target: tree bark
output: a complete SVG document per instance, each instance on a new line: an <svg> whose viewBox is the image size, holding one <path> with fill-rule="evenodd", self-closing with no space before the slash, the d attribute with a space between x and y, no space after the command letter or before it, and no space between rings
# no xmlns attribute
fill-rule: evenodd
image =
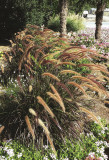
<svg viewBox="0 0 109 160"><path fill-rule="evenodd" d="M103 18L104 11L106 4L102 2L103 1L101 0L101 2L98 2L97 4L96 17L96 26L95 35L95 39L100 39L101 37L101 29Z"/></svg>
<svg viewBox="0 0 109 160"><path fill-rule="evenodd" d="M66 21L68 9L68 0L59 0L60 12L60 36L62 37L66 37L67 32Z"/></svg>

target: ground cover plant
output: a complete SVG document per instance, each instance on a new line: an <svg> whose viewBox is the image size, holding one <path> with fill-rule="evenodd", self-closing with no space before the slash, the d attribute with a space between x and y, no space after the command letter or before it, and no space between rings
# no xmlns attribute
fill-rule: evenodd
<svg viewBox="0 0 109 160"><path fill-rule="evenodd" d="M73 139L74 140L70 141L67 138L64 145L60 144L60 150L58 151L58 155L57 157L49 147L48 145L44 145L43 148L43 153L42 155L42 151L38 151L32 146L24 147L26 146L22 145L17 141L9 140L5 142L3 142L1 147L0 148L0 156L1 160L4 159L21 159L21 160L25 158L26 159L33 159L38 160L36 159L45 160L69 160L73 160L71 159L78 160L83 160L81 159L90 160L88 159L93 160L95 159L98 160L108 159L106 148L109 148L109 126L106 126L106 122L105 124L103 119L102 121L100 118L100 120L102 123L104 128L102 130L101 126L96 123L92 121L91 121L88 129L89 129L87 133L81 133L80 137L78 141Z"/></svg>
<svg viewBox="0 0 109 160"><path fill-rule="evenodd" d="M38 149L42 148L43 145L50 143L51 147L56 155L57 154L56 150L60 148L60 143L65 144L65 139L72 140L72 138L79 139L79 134L84 128L81 123L84 119L84 115L80 112L84 112L91 115L91 117L103 127L101 123L94 115L86 109L79 105L78 97L83 95L83 99L91 99L90 93L89 95L87 91L94 91L99 99L103 97L105 98L109 96L103 85L106 83L104 80L109 78L107 77L109 73L106 67L99 65L93 63L93 59L101 57L98 53L94 50L72 45L67 39L61 38L56 35L56 33L51 30L47 29L41 30L39 27L35 26L28 25L24 31L18 33L14 39L15 45L10 53L5 52L4 59L8 64L6 68L1 68L1 83L6 89L6 94L2 98L4 102L0 110L1 115L0 117L0 121L5 127L2 136L2 140L4 135L8 139L12 138L13 139L17 138L23 143L28 146L28 145L32 144ZM98 70L102 72L100 77L92 74L91 71L93 70Z"/></svg>
<svg viewBox="0 0 109 160"><path fill-rule="evenodd" d="M106 62L108 60L109 56L109 42L104 42L109 38L104 36L104 38L98 41L97 42L94 38L94 35L93 36L92 32L94 33L94 31L91 32L91 34L89 29L89 32L85 32L77 34L75 38L75 35L70 38L71 42L75 45L81 46L83 48L87 48L87 47L91 49L96 50L100 55L101 53L102 57L100 61L101 62Z"/></svg>

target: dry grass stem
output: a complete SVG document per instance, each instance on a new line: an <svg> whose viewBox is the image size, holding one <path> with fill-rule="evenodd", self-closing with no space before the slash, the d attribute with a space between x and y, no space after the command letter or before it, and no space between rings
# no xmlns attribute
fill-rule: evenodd
<svg viewBox="0 0 109 160"><path fill-rule="evenodd" d="M81 74L75 71L69 70L63 70L59 73L61 74L65 74L69 73L76 74L80 76Z"/></svg>
<svg viewBox="0 0 109 160"><path fill-rule="evenodd" d="M72 76L71 78L75 79L79 78L80 80L88 82L93 85L93 86L98 88L97 84L95 83L91 80L85 77L79 76Z"/></svg>
<svg viewBox="0 0 109 160"><path fill-rule="evenodd" d="M80 86L82 85L80 85L75 82L72 81L67 83L70 84L74 86L75 86L80 89L83 93L83 94L87 95L86 94L85 90Z"/></svg>
<svg viewBox="0 0 109 160"><path fill-rule="evenodd" d="M54 75L50 73L43 73L42 76L48 76L54 79L59 82L60 82L60 79Z"/></svg>
<svg viewBox="0 0 109 160"><path fill-rule="evenodd" d="M94 87L88 84L82 84L82 86L85 86L89 88L94 91L98 92L99 96L100 98L101 96L101 94L102 90L100 88Z"/></svg>
<svg viewBox="0 0 109 160"><path fill-rule="evenodd" d="M62 108L63 112L65 112L65 108L63 103L64 102L60 101L60 99L58 99L55 95L55 94L50 93L52 92L47 92L48 95L57 102L59 103L59 104Z"/></svg>
<svg viewBox="0 0 109 160"><path fill-rule="evenodd" d="M109 101L104 100L106 101L103 102L109 104Z"/></svg>
<svg viewBox="0 0 109 160"><path fill-rule="evenodd" d="M76 64L69 62L61 62L56 65L69 65L76 66Z"/></svg>
<svg viewBox="0 0 109 160"><path fill-rule="evenodd" d="M90 119L91 118L96 122L103 128L104 128L102 124L96 116L90 111L85 108L81 107L78 108L83 112L84 112L89 115Z"/></svg>
<svg viewBox="0 0 109 160"><path fill-rule="evenodd" d="M3 74L4 72L4 67L5 66L1 65L1 70Z"/></svg>
<svg viewBox="0 0 109 160"><path fill-rule="evenodd" d="M0 128L0 134L1 134L5 127L3 126L1 127Z"/></svg>
<svg viewBox="0 0 109 160"><path fill-rule="evenodd" d="M28 127L28 129L31 134L33 138L34 141L35 137L34 130L33 130L28 116L25 116L25 120Z"/></svg>
<svg viewBox="0 0 109 160"><path fill-rule="evenodd" d="M100 68L97 67L96 70L99 70L109 75L109 72L104 69ZM94 69L95 69L95 68L94 67Z"/></svg>
<svg viewBox="0 0 109 160"><path fill-rule="evenodd" d="M57 153L53 143L49 135L47 135L47 138L52 148L55 155L57 156Z"/></svg>
<svg viewBox="0 0 109 160"><path fill-rule="evenodd" d="M98 65L92 64L81 64L78 66L84 66L98 70L99 70L107 74L109 74L109 72L107 70L105 66Z"/></svg>
<svg viewBox="0 0 109 160"><path fill-rule="evenodd" d="M54 114L46 103L40 96L37 96L38 102L39 103L41 104L50 115L53 119L55 116Z"/></svg>
<svg viewBox="0 0 109 160"><path fill-rule="evenodd" d="M51 83L50 86L51 88L58 100L58 102L62 108L63 112L65 112L65 107L62 99L59 94L55 88Z"/></svg>
<svg viewBox="0 0 109 160"><path fill-rule="evenodd" d="M12 60L12 56L9 56L9 62L13 61Z"/></svg>
<svg viewBox="0 0 109 160"><path fill-rule="evenodd" d="M53 99L59 103L59 99L52 93L51 92L47 92L47 96L48 95Z"/></svg>

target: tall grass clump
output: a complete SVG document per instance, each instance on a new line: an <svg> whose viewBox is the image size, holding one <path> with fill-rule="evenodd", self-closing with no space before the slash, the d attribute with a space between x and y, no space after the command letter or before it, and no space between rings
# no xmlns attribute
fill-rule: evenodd
<svg viewBox="0 0 109 160"><path fill-rule="evenodd" d="M24 31L17 33L14 40L15 45L12 49L10 53L5 52L4 56L4 60L7 61L7 65L4 69L4 72L0 71L1 77L1 83L6 89L6 94L2 97L4 101L0 110L1 115L0 117L0 121L5 128L2 136L6 136L8 138L16 138L28 145L32 143L38 148L40 148L44 145L50 143L51 147L56 155L56 149L59 148L59 141L63 144L65 143L65 139L79 138L79 133L83 131L85 126L80 123L84 120L82 112L86 113L90 116L99 124L99 120L96 119L92 113L87 111L81 107L79 97L82 96L84 101L91 98L90 92L96 91L97 98L101 99L104 94L107 98L108 96L107 92L103 86L104 81L101 80L99 76L93 75L92 70L100 70L105 77L109 74L106 68L103 68L103 66L93 64L93 59L97 58L100 56L94 51L86 48L84 49L78 46L73 46L69 43L67 39L58 37L52 30L48 29L41 30L40 28L36 26L28 25ZM91 71L84 74L78 71L77 67L84 67L85 65ZM77 63L78 61L84 59L82 58L88 59L89 63L87 64L82 63ZM10 56L12 57L10 62Z"/></svg>
<svg viewBox="0 0 109 160"><path fill-rule="evenodd" d="M85 25L84 27L84 19L80 17L77 15L71 15L73 14L67 16L67 32L72 32L70 31L75 32L76 32L80 30L84 29ZM58 14L56 17L51 17L51 18L48 22L48 28L53 30L54 31L59 32L60 30L60 22Z"/></svg>

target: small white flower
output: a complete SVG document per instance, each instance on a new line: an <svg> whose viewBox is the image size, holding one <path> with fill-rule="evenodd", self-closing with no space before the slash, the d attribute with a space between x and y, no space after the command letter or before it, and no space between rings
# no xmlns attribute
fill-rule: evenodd
<svg viewBox="0 0 109 160"><path fill-rule="evenodd" d="M105 134L105 131L103 130L100 132L103 134Z"/></svg>
<svg viewBox="0 0 109 160"><path fill-rule="evenodd" d="M44 149L48 149L48 145L44 145L43 147Z"/></svg>
<svg viewBox="0 0 109 160"><path fill-rule="evenodd" d="M106 154L103 156L105 160L109 158L108 157Z"/></svg>
<svg viewBox="0 0 109 160"><path fill-rule="evenodd" d="M8 147L4 147L4 151L7 151L8 149Z"/></svg>
<svg viewBox="0 0 109 160"><path fill-rule="evenodd" d="M77 160L77 158L74 158L74 160Z"/></svg>
<svg viewBox="0 0 109 160"><path fill-rule="evenodd" d="M90 158L94 159L95 157L95 153L94 152L90 152L88 156L90 156Z"/></svg>
<svg viewBox="0 0 109 160"><path fill-rule="evenodd" d="M18 153L17 157L19 158L22 157L22 153Z"/></svg>
<svg viewBox="0 0 109 160"><path fill-rule="evenodd" d="M108 130L108 127L104 127L104 130Z"/></svg>
<svg viewBox="0 0 109 160"><path fill-rule="evenodd" d="M47 156L45 157L44 158L43 160L49 160Z"/></svg>
<svg viewBox="0 0 109 160"><path fill-rule="evenodd" d="M94 143L98 146L100 145L100 142L98 141Z"/></svg>
<svg viewBox="0 0 109 160"><path fill-rule="evenodd" d="M0 156L0 160L6 160L8 159L4 157L6 156Z"/></svg>
<svg viewBox="0 0 109 160"><path fill-rule="evenodd" d="M9 157L13 157L14 155L13 149L9 149L8 148L7 153L9 156Z"/></svg>
<svg viewBox="0 0 109 160"><path fill-rule="evenodd" d="M97 120L101 120L101 117L98 116L97 118L99 119Z"/></svg>
<svg viewBox="0 0 109 160"><path fill-rule="evenodd" d="M50 154L51 158L56 159L56 158L55 154L51 153Z"/></svg>

